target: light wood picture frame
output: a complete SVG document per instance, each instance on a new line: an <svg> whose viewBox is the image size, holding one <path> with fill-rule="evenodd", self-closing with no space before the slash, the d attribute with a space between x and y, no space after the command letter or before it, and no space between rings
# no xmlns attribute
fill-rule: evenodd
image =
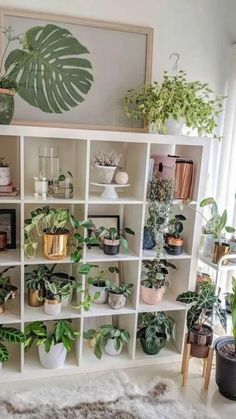
<svg viewBox="0 0 236 419"><path fill-rule="evenodd" d="M39 109L31 106L16 94L15 101L15 111L12 123L16 125L46 126L124 131L147 131L142 121L127 118L123 109L123 99L128 89L140 87L146 83L151 83L153 35L152 28L100 21L74 17L9 9L0 10L1 27L7 27L11 25L16 34L23 33L30 28L37 25L44 25L48 23L53 23L69 30L90 52L89 56L93 69L94 82L84 102L69 111L59 114L46 114ZM5 40L1 37L2 51ZM17 48L18 44L13 44L12 49Z"/></svg>

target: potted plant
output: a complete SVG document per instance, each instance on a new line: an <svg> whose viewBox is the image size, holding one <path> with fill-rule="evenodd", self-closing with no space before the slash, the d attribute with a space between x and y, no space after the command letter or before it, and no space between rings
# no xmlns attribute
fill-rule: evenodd
<svg viewBox="0 0 236 419"><path fill-rule="evenodd" d="M14 285L11 284L10 276L5 276L6 273L11 269L16 268L13 266L5 268L3 271L0 272L0 314L4 313L5 307L5 303L10 299L15 299L16 297L16 293L18 288Z"/></svg>
<svg viewBox="0 0 236 419"><path fill-rule="evenodd" d="M226 310L222 309L220 300L218 295L215 295L214 285L205 281L199 287L199 291L189 291L179 294L176 300L186 304L191 304L191 306L188 310L187 315L188 341L191 345L191 356L199 358L207 358L209 347L212 343L213 337L213 330L209 323L213 317L213 316L218 317L225 330L226 328Z"/></svg>
<svg viewBox="0 0 236 419"><path fill-rule="evenodd" d="M50 277L51 277L49 268L45 265L39 265L38 267L29 272L25 273L26 286L28 290L28 304L32 307L38 307L44 305L43 298L45 295L45 281L50 279Z"/></svg>
<svg viewBox="0 0 236 419"><path fill-rule="evenodd" d="M119 284L112 284L109 282L110 283L106 283L108 291L108 303L111 308L116 310L124 308L126 304L127 298L131 296L131 289L133 288L133 284L132 283L128 283L122 282Z"/></svg>
<svg viewBox="0 0 236 419"><path fill-rule="evenodd" d="M216 382L218 386L220 393L225 397L232 400L236 400L236 278L232 277L232 286L231 305L232 325L233 337L221 337L216 340L214 344L216 353Z"/></svg>
<svg viewBox="0 0 236 419"><path fill-rule="evenodd" d="M180 255L183 251L183 247L184 239L180 236L183 231L183 221L185 221L186 217L180 214L179 215L175 215L168 223L168 233L166 236L166 244L167 242L166 250L168 254L173 255Z"/></svg>
<svg viewBox="0 0 236 419"><path fill-rule="evenodd" d="M103 227L105 226L101 226L97 229L96 230L95 225L93 230L95 234L95 235L100 242L102 246L103 251L105 254L113 256L118 254L120 250L120 245L124 248L125 252L128 252L128 242L126 238L126 234L133 235L135 235L134 231L127 227L123 229L118 230L114 227L108 228Z"/></svg>
<svg viewBox="0 0 236 419"><path fill-rule="evenodd" d="M129 332L124 329L120 329L113 326L109 324L110 325L102 325L98 330L92 329L87 330L89 331L85 331L83 335L86 340L90 341L91 346L93 350L95 356L99 359L101 359L102 355L103 348L107 354L111 356L116 356L120 354L122 350L124 345L127 343L130 338Z"/></svg>
<svg viewBox="0 0 236 419"><path fill-rule="evenodd" d="M67 353L71 351L74 342L79 333L74 331L70 321L62 319L58 321L51 327L47 327L43 322L39 321L34 322L27 325L25 329L25 334L26 338L25 343L25 351L28 351L35 342L38 347L39 357L42 366L47 369L54 369L61 368L64 366L67 354Z"/></svg>
<svg viewBox="0 0 236 419"><path fill-rule="evenodd" d="M0 186L6 186L11 184L11 171L9 165L6 161L4 157L1 157L0 160ZM1 87L0 89L0 96L1 94ZM1 85L1 79L0 81L0 87ZM3 111L6 112L6 110Z"/></svg>
<svg viewBox="0 0 236 419"><path fill-rule="evenodd" d="M9 357L9 353L7 348L3 343L3 342L16 343L24 343L25 341L25 336L21 331L17 329L12 327L8 327L4 325L0 325L0 369L4 363L8 361Z"/></svg>
<svg viewBox="0 0 236 419"><path fill-rule="evenodd" d="M29 29L24 34L15 35L11 26L1 29L2 34L6 37L6 46L2 54L2 58L0 66L0 99L0 124L10 124L14 110L14 105L13 96L17 91L21 98L31 105L40 109L44 112L51 113L60 113L67 111L76 106L83 101L91 86L93 81L93 77L91 73L91 64L88 59L81 58L81 55L90 53L68 30L52 24L48 24L44 26L36 26ZM14 49L7 54L9 46L12 44L19 43L21 49ZM58 95L51 95L51 89L61 93ZM68 77L69 72L73 72L73 77ZM55 42L57 42L58 49L55 51Z"/></svg>
<svg viewBox="0 0 236 419"><path fill-rule="evenodd" d="M167 288L169 284L165 276L168 274L168 268L176 269L176 266L165 259L161 260L155 259L154 260L144 261L143 264L146 270L142 272L141 289L141 297L144 303L152 305L157 305L162 301L163 295Z"/></svg>
<svg viewBox="0 0 236 419"><path fill-rule="evenodd" d="M120 166L120 162L122 157L122 155L117 153L116 151L106 152L108 151L99 151L99 152L95 154L91 161L91 164L92 168L96 168L98 182L102 184L109 184L111 183L115 173L116 169Z"/></svg>
<svg viewBox="0 0 236 419"><path fill-rule="evenodd" d="M203 199L201 202L199 207L214 206L214 215L211 221L211 234L215 242L213 257L213 263L217 264L220 258L224 255L228 254L230 250L229 244L225 242L224 237L225 232L229 233L233 233L236 231L234 227L227 226L227 210L225 209L221 216L218 210L218 207L213 197ZM222 264L227 264L228 260L226 259Z"/></svg>
<svg viewBox="0 0 236 419"><path fill-rule="evenodd" d="M165 241L164 236L166 232L168 225L168 221L172 206L173 202L174 190L174 180L170 178L165 178L161 179L155 178L149 182L147 195L148 205L148 215L146 224L149 231L153 234L153 238L156 244L156 251L157 259L162 259L165 255Z"/></svg>
<svg viewBox="0 0 236 419"><path fill-rule="evenodd" d="M73 250L70 256L73 263L79 263L82 254L80 253L84 243L84 236L77 232L77 229L81 227L89 228L92 224L88 221L79 221L70 213L68 209L50 208L48 205L31 212L31 218L25 220L25 240L24 249L27 257L31 258L35 257L38 246L37 236L42 238L42 244L44 256L48 259L53 260L60 260L66 258L69 246ZM88 237L87 242L90 240Z"/></svg>
<svg viewBox="0 0 236 419"><path fill-rule="evenodd" d="M138 317L138 325L137 338L140 339L141 346L144 352L149 355L155 355L159 353L161 349L165 346L167 341L169 341L173 334L174 320L168 315L164 312L151 312L149 313L140 313Z"/></svg>
<svg viewBox="0 0 236 419"><path fill-rule="evenodd" d="M192 82L188 81L186 73L182 71L178 71L176 75L171 75L165 71L162 83L155 82L151 85L148 85L138 90L130 89L125 97L125 112L128 117L133 117L137 119L145 119L154 132L166 133L176 135L180 134L184 123L191 130L196 129L199 136L214 135L214 138L219 138L214 133L217 126L217 117L222 111L222 103L224 98L213 94L215 93L209 88L208 84L197 81Z"/></svg>
<svg viewBox="0 0 236 419"><path fill-rule="evenodd" d="M108 289L107 284L109 284L110 283L107 275L104 270L99 270L99 267L95 265L95 269L97 269L97 275L88 278L88 285L89 283L88 293L91 298L95 298L95 302L98 304L103 304L107 302L108 298ZM113 273L119 273L119 269L115 266L111 266L108 268L108 272Z"/></svg>
<svg viewBox="0 0 236 419"><path fill-rule="evenodd" d="M46 280L45 283L45 297L39 299L44 302L44 310L46 314L52 315L56 315L60 313L62 308L62 302L63 300L67 300L71 297L72 287L71 283L66 281L67 282L58 280L53 282Z"/></svg>

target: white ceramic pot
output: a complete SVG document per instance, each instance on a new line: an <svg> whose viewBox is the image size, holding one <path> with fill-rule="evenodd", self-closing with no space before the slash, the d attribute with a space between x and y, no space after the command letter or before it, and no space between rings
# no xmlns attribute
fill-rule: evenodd
<svg viewBox="0 0 236 419"><path fill-rule="evenodd" d="M94 302L97 304L103 304L107 302L108 298L108 292L105 287L106 286L101 286L89 285L88 292L90 297L93 298L98 291L100 294L100 296Z"/></svg>
<svg viewBox="0 0 236 419"><path fill-rule="evenodd" d="M106 184L110 184L112 181L116 168L117 167L104 166L96 165L97 173L97 179L99 183Z"/></svg>
<svg viewBox="0 0 236 419"><path fill-rule="evenodd" d="M11 172L10 167L0 167L0 186L3 186L10 185L11 181Z"/></svg>
<svg viewBox="0 0 236 419"><path fill-rule="evenodd" d="M124 171L119 171L121 172L116 173L115 178L115 182L118 184L122 185L126 185L128 183L129 179L128 173Z"/></svg>
<svg viewBox="0 0 236 419"><path fill-rule="evenodd" d="M184 124L184 122L181 118L179 121L174 120L173 118L169 118L166 122L167 134L170 135L181 135Z"/></svg>
<svg viewBox="0 0 236 419"><path fill-rule="evenodd" d="M106 353L111 356L116 356L120 354L122 350L123 346L122 342L119 349L120 350L116 350L115 345L115 339L108 339L107 343L104 348Z"/></svg>
<svg viewBox="0 0 236 419"><path fill-rule="evenodd" d="M210 234L202 234L200 242L200 250L203 256L207 258L212 259L213 257L215 241Z"/></svg>
<svg viewBox="0 0 236 419"><path fill-rule="evenodd" d="M48 300L46 299L44 303L44 310L46 314L52 315L56 315L61 313L61 310L62 306L61 302L60 302L56 300Z"/></svg>
<svg viewBox="0 0 236 419"><path fill-rule="evenodd" d="M56 369L61 368L64 366L67 354L67 352L65 348L64 347L63 343L59 343L54 346L53 346L49 352L49 353L46 352L44 348L44 344L38 347L39 355L40 362L43 367L47 369Z"/></svg>

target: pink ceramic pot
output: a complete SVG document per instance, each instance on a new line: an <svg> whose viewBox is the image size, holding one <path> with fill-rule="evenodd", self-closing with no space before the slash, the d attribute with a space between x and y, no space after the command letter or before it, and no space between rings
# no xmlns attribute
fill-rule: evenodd
<svg viewBox="0 0 236 419"><path fill-rule="evenodd" d="M165 289L163 288L156 289L154 288L148 288L141 285L141 297L144 303L151 305L158 305L162 300Z"/></svg>

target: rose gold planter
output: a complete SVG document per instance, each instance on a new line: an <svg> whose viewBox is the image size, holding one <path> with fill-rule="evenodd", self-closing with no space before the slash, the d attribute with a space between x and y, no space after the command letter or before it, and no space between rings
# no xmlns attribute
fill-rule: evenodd
<svg viewBox="0 0 236 419"><path fill-rule="evenodd" d="M220 258L225 255L229 254L230 250L230 246L228 244L224 243L221 245L217 242L216 241L214 248L213 259L213 263L217 264ZM228 264L228 259L224 260L222 264L224 265Z"/></svg>
<svg viewBox="0 0 236 419"><path fill-rule="evenodd" d="M66 258L68 253L68 245L69 235L68 233L54 234L44 233L42 237L43 253L45 257L51 260L55 260L62 259Z"/></svg>
<svg viewBox="0 0 236 419"><path fill-rule="evenodd" d="M144 303L151 305L158 305L162 300L165 290L166 289L162 288L157 289L151 288L144 287L141 283L141 297Z"/></svg>

